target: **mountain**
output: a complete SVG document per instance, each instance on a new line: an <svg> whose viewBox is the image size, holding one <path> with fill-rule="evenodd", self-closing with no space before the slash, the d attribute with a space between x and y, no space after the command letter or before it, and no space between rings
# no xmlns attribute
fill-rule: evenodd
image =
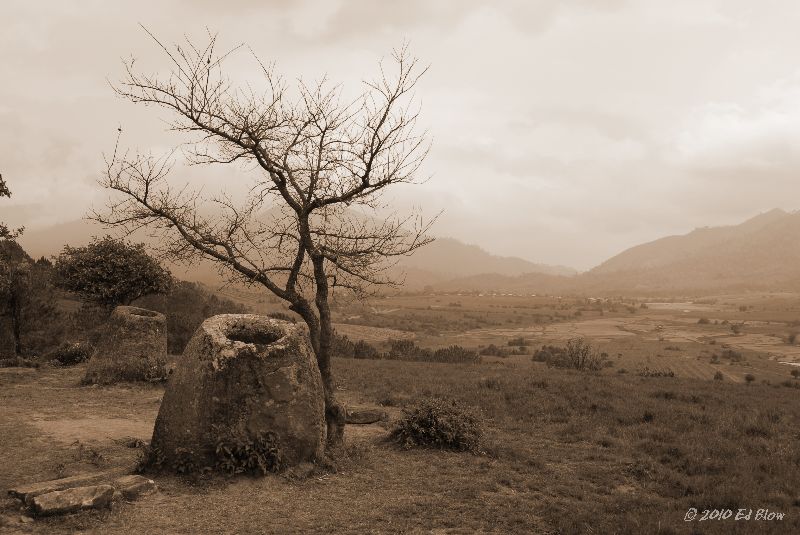
<svg viewBox="0 0 800 535"><path fill-rule="evenodd" d="M571 268L534 263L520 258L493 255L475 245L469 245L452 238L439 238L430 244L415 251L413 255L401 259L396 268L404 277L406 289L420 289L425 286L442 284L451 280L488 274L512 277L530 273L544 274L554 276L572 276L577 272ZM19 239L20 244L34 257L57 255L67 243L73 247L87 245L93 236L102 236L108 233L98 223L87 220L78 220L42 229L26 231ZM223 282L212 263L195 263L190 267L172 264L167 265L178 278L214 285ZM130 237L131 241L151 242L152 238L141 233Z"/></svg>
<svg viewBox="0 0 800 535"><path fill-rule="evenodd" d="M510 276L521 275L527 273L542 273L552 275L570 276L576 274L576 270L562 266L554 266L535 263L516 257L509 257L493 255L476 245L469 245L452 238L437 238L434 242L415 251L413 255L403 259L400 265L405 268L412 268L440 275L446 278L454 278L489 273Z"/></svg>
<svg viewBox="0 0 800 535"><path fill-rule="evenodd" d="M776 209L752 218L738 225L700 228L685 235L667 237L633 247L608 260L581 276L581 285L590 288L602 288L607 291L620 290L664 291L741 290L794 289L800 288L800 212L789 213Z"/></svg>

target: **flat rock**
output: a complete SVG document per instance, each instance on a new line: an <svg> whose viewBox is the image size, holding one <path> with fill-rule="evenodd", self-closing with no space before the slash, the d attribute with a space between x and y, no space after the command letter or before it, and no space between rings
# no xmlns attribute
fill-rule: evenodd
<svg viewBox="0 0 800 535"><path fill-rule="evenodd" d="M88 474L81 474L76 476L17 486L8 491L9 495L19 499L30 506L32 498L39 495L71 488L85 486L105 480L107 481L119 476L125 472L121 469L113 470Z"/></svg>
<svg viewBox="0 0 800 535"><path fill-rule="evenodd" d="M109 485L77 487L41 494L32 498L32 507L37 515L48 515L65 514L85 509L109 507L115 488Z"/></svg>
<svg viewBox="0 0 800 535"><path fill-rule="evenodd" d="M370 424L382 421L387 420L388 416L387 412L380 409L362 408L356 408L347 411L346 424Z"/></svg>
<svg viewBox="0 0 800 535"><path fill-rule="evenodd" d="M127 475L116 479L112 482L112 486L119 492L124 499L129 500L135 500L142 496L145 496L156 492L157 488L155 482L151 479L138 475Z"/></svg>

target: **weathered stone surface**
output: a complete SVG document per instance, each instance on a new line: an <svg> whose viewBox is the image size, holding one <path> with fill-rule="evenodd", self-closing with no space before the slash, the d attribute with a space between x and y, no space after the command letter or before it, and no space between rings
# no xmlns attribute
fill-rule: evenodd
<svg viewBox="0 0 800 535"><path fill-rule="evenodd" d="M163 379L166 375L167 351L166 318L160 313L140 308L128 306L118 306L114 310L104 328L103 335L89 361L84 382L92 384L107 384L122 381L150 381Z"/></svg>
<svg viewBox="0 0 800 535"><path fill-rule="evenodd" d="M138 475L128 475L116 479L112 482L112 486L117 490L124 499L129 500L135 500L142 496L145 496L156 492L157 488L155 482L151 479Z"/></svg>
<svg viewBox="0 0 800 535"><path fill-rule="evenodd" d="M83 509L107 507L110 503L115 489L110 485L96 485L98 486L77 487L59 491L50 492L33 497L31 506L37 515L50 515L70 513Z"/></svg>
<svg viewBox="0 0 800 535"><path fill-rule="evenodd" d="M369 408L353 408L347 410L346 424L370 424L382 421L387 420L388 416L387 412L379 409Z"/></svg>
<svg viewBox="0 0 800 535"><path fill-rule="evenodd" d="M163 466L170 467L185 461L188 455L196 467L214 466L216 462L214 451L218 438L235 435L253 438L267 432L275 433L285 465L290 465L315 459L323 452L325 432L323 387L319 371L306 334L301 326L263 316L225 314L207 319L194 334L169 379L154 429L151 446Z"/></svg>
<svg viewBox="0 0 800 535"><path fill-rule="evenodd" d="M123 469L112 470L87 474L82 474L75 476L53 480L22 485L9 489L8 494L13 497L17 498L30 505L33 497L47 493L76 487L85 486L103 481L107 481L123 474Z"/></svg>

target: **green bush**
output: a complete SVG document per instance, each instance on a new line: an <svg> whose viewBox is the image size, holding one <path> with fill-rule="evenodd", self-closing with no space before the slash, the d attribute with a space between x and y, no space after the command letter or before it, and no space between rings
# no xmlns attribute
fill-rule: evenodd
<svg viewBox="0 0 800 535"><path fill-rule="evenodd" d="M404 448L423 447L475 452L478 450L483 433L482 419L477 410L455 400L438 398L424 398L410 408L404 410L404 416L397 423L389 437Z"/></svg>

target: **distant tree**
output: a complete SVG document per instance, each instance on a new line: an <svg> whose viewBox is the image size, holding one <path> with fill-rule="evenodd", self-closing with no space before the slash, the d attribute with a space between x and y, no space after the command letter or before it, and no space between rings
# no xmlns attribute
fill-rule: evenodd
<svg viewBox="0 0 800 535"><path fill-rule="evenodd" d="M9 239L0 242L0 305L2 316L9 318L11 326L14 352L17 356L22 353L21 332L23 302L27 294L30 283L30 266L32 262L22 249L15 241Z"/></svg>
<svg viewBox="0 0 800 535"><path fill-rule="evenodd" d="M8 239L12 240L19 236L24 229L20 228L15 230L9 229L6 223L0 221L0 239ZM4 197L9 198L11 197L11 192L0 173L0 198Z"/></svg>
<svg viewBox="0 0 800 535"><path fill-rule="evenodd" d="M83 299L91 303L107 307L129 304L136 299L150 294L162 294L168 292L172 284L172 276L156 260L147 254L143 244L131 244L107 236L102 239L95 239L90 245L75 248L66 246L55 262L56 282L60 288L76 293Z"/></svg>
<svg viewBox="0 0 800 535"><path fill-rule="evenodd" d="M214 261L230 279L261 286L287 303L305 321L323 382L328 445L341 443L347 414L336 398L331 365L333 332L330 302L335 289L365 296L376 284L393 282L386 269L398 258L430 242L425 233L428 227L417 216L395 217L379 213L387 187L418 182L418 171L429 147L426 134L415 131L419 111L413 103L414 88L425 71L404 47L393 54L391 68L382 65L377 79L364 82L363 93L351 99L324 81L309 86L301 80L293 90L257 57L254 66L263 76L263 86L234 87L222 67L230 52L218 52L214 37L207 44L168 47L156 41L171 61L172 71L166 77L141 72L131 60L126 66L126 77L116 88L119 95L131 101L163 109L173 116L172 130L184 133L192 148L184 152L194 164L243 164L255 172L246 197L236 201L222 193L211 197L184 187L173 187L167 179L171 165L169 159L116 151L109 160L103 185L122 194L105 212L94 217L103 224L131 229L146 226L157 236L165 252L184 262L201 257Z"/></svg>

